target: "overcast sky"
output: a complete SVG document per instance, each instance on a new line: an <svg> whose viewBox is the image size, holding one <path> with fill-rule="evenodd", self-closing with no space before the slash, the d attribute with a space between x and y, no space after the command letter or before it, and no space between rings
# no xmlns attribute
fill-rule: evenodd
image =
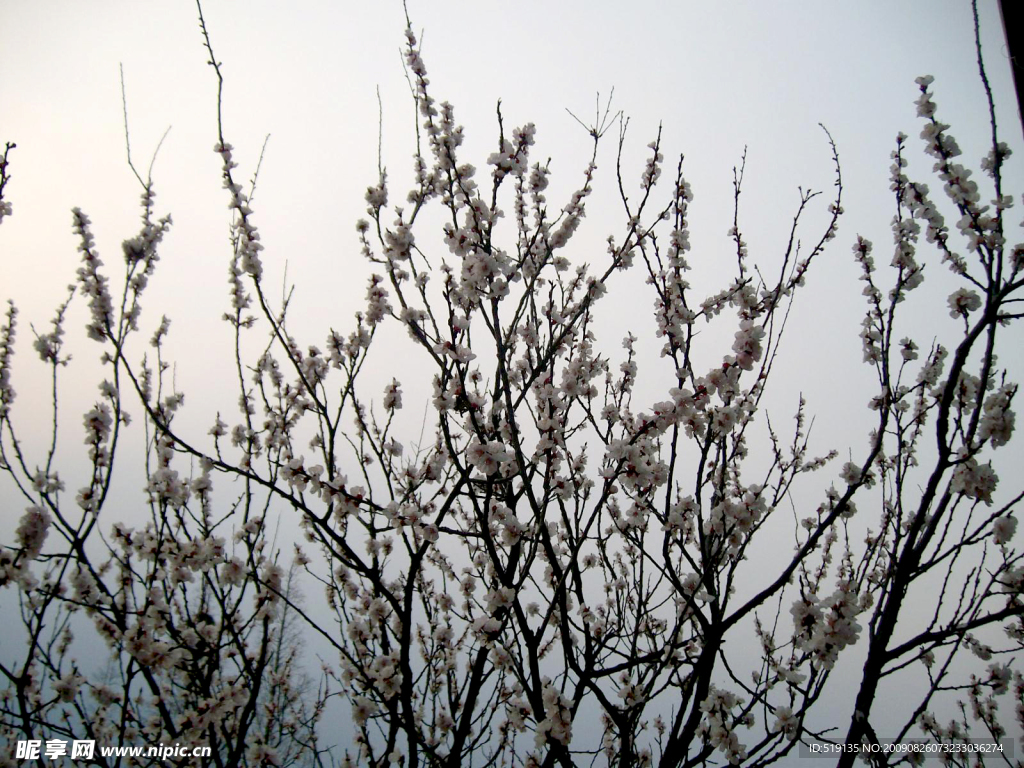
<svg viewBox="0 0 1024 768"><path fill-rule="evenodd" d="M578 181L590 153L587 135L566 110L590 118L597 94L615 93L614 107L630 117L625 167L630 184L638 190L644 148L662 124L665 157L682 154L693 191L693 258L710 294L731 278L730 240L732 168L748 150L741 222L753 261L768 265L781 254L800 185L826 191L810 222L823 222L834 172L820 122L832 133L842 160L846 216L794 317L787 386L806 391L825 434L838 436L817 446L857 450L866 435L839 431L873 393L844 388L873 377L860 360L859 325L864 306L850 249L857 232L876 242L878 264L887 264L894 202L888 190L889 156L898 130L910 135L911 174L939 189L919 151L916 76L932 74L940 119L950 123L971 168L988 151L988 117L976 67L970 7L966 0L901 0L730 2L492 0L408 1L415 30L425 30L423 54L436 98L452 102L468 136L462 157L482 168L496 144L495 104L500 98L507 127L533 121L538 129L535 159L552 157L554 207ZM15 213L0 226L0 299L15 298L23 314L17 386L27 408L45 401L31 394L28 322L44 326L78 266L70 210L79 205L92 217L100 253L110 266L119 260L120 242L138 230L138 185L126 163L119 64L123 66L133 158L143 172L163 133L171 127L153 168L158 211L175 217L149 299L147 337L163 313L173 316L172 341L180 345L179 386L201 404L210 369L230 329L218 319L227 307L227 199L220 187L219 157L214 154L216 82L202 47L195 6L188 2L73 1L0 2L0 142L14 141L7 194ZM413 109L400 58L405 15L398 0L358 3L209 0L205 16L225 77L224 130L246 179L251 176L266 135L270 134L254 203L271 276L287 267L301 310L292 329L311 332L302 342L321 344L328 325L346 330L363 301L366 275L352 225L365 214L364 190L376 180L378 129L396 200L411 166ZM996 0L981 1L982 36L1003 139L1021 148L1021 132ZM600 261L607 234L622 232L614 205L614 140L599 155L594 204L576 243L574 259ZM915 320L919 327L955 328L945 305L946 292ZM643 303L627 313L638 335L654 326ZM1020 190L1022 151L1010 168L1011 190ZM1022 354L1007 347L1000 362L1019 369ZM929 255L928 279L944 280L943 268Z"/></svg>
<svg viewBox="0 0 1024 768"><path fill-rule="evenodd" d="M975 63L969 3L964 0L825 2L526 2L409 2L414 29L425 30L424 56L437 98L451 100L468 133L464 159L481 166L496 144L495 105L500 97L507 125L534 121L538 128L537 158L553 157L553 204L579 180L589 146L583 131L566 110L589 118L597 95L615 90L614 106L631 118L626 173L638 179L645 145L663 124L666 157L683 153L695 197L692 213L694 261L712 266L729 251L731 168L749 148L742 220L753 259L766 265L779 255L800 186L829 190L833 173L820 122L836 139L843 166L846 216L801 317L804 326L819 327L821 313L846 317L839 331L821 339L821 354L856 355L862 299L848 282L857 275L848 251L857 232L888 248L887 224L894 210L886 179L894 135L905 130L916 155L920 125L913 104L918 74L933 74L940 117L951 124L971 165L986 151L987 120ZM70 209L79 205L93 218L100 252L110 265L137 226L138 186L126 164L119 65L123 65L133 156L143 170L166 128L172 127L153 168L160 212L172 212L175 221L147 310L155 323L165 311L183 328L186 312L199 324L215 323L223 308L227 211L215 153L215 80L202 49L195 8L190 2L3 2L0 29L0 141L16 141L7 196L15 207L0 236L0 294L17 299L25 320L43 323L77 267ZM286 264L320 343L325 320L343 326L362 300L366 270L359 258L352 225L364 212L363 191L376 177L379 87L383 109L384 162L397 186L409 177L413 112L400 57L404 16L400 2L288 4L245 1L208 2L206 17L226 79L223 128L248 179L266 135L270 135L254 205L271 266ZM981 2L983 36L1004 137L1016 146L1021 136L996 1ZM605 236L618 229L614 201L614 141L607 141L598 162L597 193L584 236L599 259ZM919 162L911 168L924 178L931 164Z"/></svg>
<svg viewBox="0 0 1024 768"><path fill-rule="evenodd" d="M870 386L873 374L860 360L859 324L865 306L849 249L858 233L874 241L885 264L894 204L888 189L889 157L897 131L910 134L911 175L937 186L919 149L915 77L931 73L940 117L951 125L972 168L988 148L987 112L977 74L970 7L966 0L823 2L521 2L514 9L506 3L410 0L408 13L424 38L423 53L436 98L452 101L468 135L462 158L482 168L496 145L495 105L500 98L507 126L537 123L535 159L552 158L551 205L561 205L579 181L590 150L586 134L567 111L589 119L597 96L615 91L614 106L630 118L624 165L628 186L638 186L646 146L662 124L665 157L682 154L695 197L691 210L693 281L708 295L730 280L731 169L748 150L741 224L753 261L767 267L782 253L800 186L830 192L834 175L821 122L836 140L843 168L845 214L837 238L811 276L811 287L796 307L782 361L791 377L782 390L788 410L798 389L806 392L826 437L860 411L867 395L848 396L843 384ZM0 232L0 298L14 297L22 311L24 345L29 321L42 328L78 267L70 210L79 205L92 217L99 250L110 266L120 259L120 242L138 231L138 185L126 164L120 69L122 64L133 157L143 173L163 133L171 127L153 168L158 213L172 212L175 222L147 301L148 335L164 313L174 318L170 343L179 356L178 385L196 402L231 333L220 317L226 307L227 208L215 152L216 81L201 42L195 7L190 2L3 3L0 30L0 141L16 141L7 196L15 208ZM345 330L362 304L368 270L359 255L353 225L365 213L364 190L376 180L378 129L395 201L410 178L413 109L400 56L405 16L400 3L294 3L219 1L205 7L208 26L225 75L224 129L247 180L270 134L253 205L265 245L268 280L281 281L285 266L303 311L291 318L302 343L322 344L327 325ZM603 146L589 218L575 241L574 259L601 261L607 235L623 231L614 178L614 135ZM980 2L983 40L1003 138L1020 147L1021 133L998 9L994 0ZM937 262L926 273L941 298L910 312L929 342L935 328L954 328L943 299L955 286ZM18 369L23 409L43 405L30 392L26 355ZM631 312L629 328L642 339L654 332L650 312ZM807 241L819 232L826 216L826 194L808 217ZM847 434L822 444L845 452L865 439ZM1020 159L1007 172L1019 182ZM200 418L212 422L212 406Z"/></svg>

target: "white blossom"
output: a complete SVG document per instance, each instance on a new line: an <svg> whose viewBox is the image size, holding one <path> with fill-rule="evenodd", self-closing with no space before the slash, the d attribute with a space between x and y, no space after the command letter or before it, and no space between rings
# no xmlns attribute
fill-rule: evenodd
<svg viewBox="0 0 1024 768"><path fill-rule="evenodd" d="M964 288L960 288L948 297L948 302L950 309L950 316L955 318L962 316L966 317L967 314L980 308L982 304L981 299L974 290Z"/></svg>
<svg viewBox="0 0 1024 768"><path fill-rule="evenodd" d="M1015 533L1017 525L1017 521L1015 517L1011 515L997 517L993 522L992 530L994 542L999 545L1003 545L1008 544L1013 537Z"/></svg>

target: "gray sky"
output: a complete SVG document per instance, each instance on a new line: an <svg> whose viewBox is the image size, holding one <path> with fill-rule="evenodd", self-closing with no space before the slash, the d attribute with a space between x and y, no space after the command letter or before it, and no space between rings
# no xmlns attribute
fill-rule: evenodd
<svg viewBox="0 0 1024 768"><path fill-rule="evenodd" d="M416 30L425 30L424 56L437 98L451 100L468 134L463 156L481 166L496 144L495 103L501 97L507 125L538 124L537 158L553 157L552 205L578 182L588 149L585 133L565 111L591 116L596 94L615 90L615 106L631 118L626 173L638 180L645 146L663 123L666 158L683 152L695 199L692 209L693 263L708 266L712 284L731 245L723 235L731 223L731 168L749 147L742 223L753 259L767 265L780 254L800 186L829 190L833 175L820 121L833 133L843 163L846 217L816 279L822 285L799 306L804 328L828 334L816 339L831 368L860 352L856 333L863 306L849 249L858 231L881 246L889 241L888 155L898 130L911 134L912 157L918 148L914 77L932 73L941 118L951 123L971 165L985 152L986 116L974 60L969 3L961 0L823 2L519 2L413 2L408 5ZM176 219L146 308L155 323L164 312L176 319L171 342L188 342L187 322L228 330L217 318L224 309L227 208L215 153L215 80L201 45L195 9L188 2L110 2L3 3L0 30L0 139L17 142L8 194L15 208L0 237L0 286L20 304L23 320L42 326L78 267L69 209L79 205L92 217L100 251L109 265L119 258L121 241L136 231L138 186L126 165L118 65L123 63L134 159L143 170L165 129L172 126L154 167L158 208ZM358 255L352 224L364 213L363 191L376 178L379 85L383 107L384 158L397 196L409 176L413 112L399 54L404 18L399 2L290 4L225 1L208 3L206 18L226 77L224 131L249 179L266 134L271 134L254 204L272 270L286 263L319 344L325 319L343 327L362 301L367 272ZM1021 137L995 2L981 2L985 44L1004 135L1012 143ZM597 186L585 235L599 260L605 239L623 217L615 207L613 135L598 160ZM200 367L217 358L188 344ZM189 367L178 367L182 387L194 380ZM920 161L910 169L925 177L931 165Z"/></svg>
<svg viewBox="0 0 1024 768"><path fill-rule="evenodd" d="M507 127L536 122L535 159L552 158L551 206L561 205L580 180L590 143L567 109L588 120L597 95L615 90L615 106L631 118L623 164L628 186L637 190L647 145L661 124L667 165L681 152L695 196L690 215L694 283L709 295L731 276L732 168L748 150L741 224L754 263L770 266L781 256L801 185L826 192L808 214L807 241L820 232L834 175L821 122L835 137L843 166L845 215L838 236L810 276L811 289L798 300L781 360L788 375L765 405L791 412L798 390L806 393L823 449L856 450L866 437L846 429L873 387L873 371L860 363L859 323L865 307L850 249L858 232L876 243L878 263L886 263L894 203L888 190L889 154L900 129L910 135L911 176L931 182L930 161L919 151L916 76L932 74L940 118L951 124L970 167L987 151L987 114L975 63L970 7L966 0L824 2L521 2L516 9L494 2L409 2L416 32L425 30L423 52L436 99L450 99L467 130L463 158L481 167L496 145L495 104L501 97ZM195 8L189 2L109 2L2 3L0 31L0 141L16 141L7 196L15 208L0 232L0 298L14 297L22 311L22 352L15 380L24 410L39 411L46 399L32 392L28 323L44 328L79 263L69 210L79 205L91 216L101 255L110 267L120 260L120 242L138 231L138 185L126 164L119 66L123 64L133 157L143 173L164 131L171 127L153 168L158 210L175 218L145 305L147 338L163 313L174 318L168 349L177 357L176 383L200 409L190 413L207 428L218 408L233 414L236 394L215 395L209 378L231 337L225 322L228 211L214 151L216 82L201 42ZM244 179L251 178L266 134L270 135L254 202L270 285L281 284L285 267L303 312L293 314L291 330L305 343L323 344L327 325L344 331L363 302L368 269L359 255L353 223L365 213L364 190L377 179L378 112L394 201L402 198L410 178L413 110L400 56L405 18L399 2L296 4L224 0L206 5L207 22L225 75L224 127ZM606 235L623 231L614 177L615 131L603 144L588 220L575 241L575 259L602 261ZM1003 136L1014 146L1021 136L996 2L981 2L983 38ZM943 298L956 287L937 262L925 274L941 298L909 312L928 341L936 327L954 328ZM65 397L66 412L82 412L96 399L92 388L74 387ZM630 312L629 330L644 340L655 330L650 312ZM608 349L619 352L622 318L608 317ZM95 360L93 347L77 344L78 360ZM70 316L81 327L82 304Z"/></svg>

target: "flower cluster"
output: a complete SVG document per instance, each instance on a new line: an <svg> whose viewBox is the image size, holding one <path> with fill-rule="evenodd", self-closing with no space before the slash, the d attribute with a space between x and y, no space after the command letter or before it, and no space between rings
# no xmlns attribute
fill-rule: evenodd
<svg viewBox="0 0 1024 768"><path fill-rule="evenodd" d="M10 201L4 199L4 190L10 178L8 170L9 161L8 157L11 150L17 147L13 142L7 142L3 151L0 155L0 225L6 216L12 215L13 211L13 207Z"/></svg>
<svg viewBox="0 0 1024 768"><path fill-rule="evenodd" d="M504 477L514 471L514 457L501 442L496 440L480 442L475 436L467 448L466 453L467 460L484 475L492 475L500 472Z"/></svg>
<svg viewBox="0 0 1024 768"><path fill-rule="evenodd" d="M982 304L981 300L977 293L971 289L961 288L949 296L948 301L951 317L966 317L971 312L980 308Z"/></svg>
<svg viewBox="0 0 1024 768"><path fill-rule="evenodd" d="M232 172L237 165L232 156L233 145L223 142L217 142L214 147L214 152L221 156L223 186L231 196L229 206L236 214L236 219L233 225L233 237L235 244L235 252L243 271L258 280L262 275L262 265L259 254L263 249L258 230L251 220L252 210L249 205L249 200L241 185L235 181Z"/></svg>
<svg viewBox="0 0 1024 768"><path fill-rule="evenodd" d="M799 736L800 722L793 712L791 707L787 706L780 706L775 708L775 714L776 718L770 732L783 734L789 740L794 740Z"/></svg>
<svg viewBox="0 0 1024 768"><path fill-rule="evenodd" d="M535 734L536 745L539 748L551 741L568 746L572 738L572 717L570 713L570 702L560 690L549 680L544 680L542 695L545 717L537 723Z"/></svg>
<svg viewBox="0 0 1024 768"><path fill-rule="evenodd" d="M22 548L26 558L33 559L39 555L51 524L51 518L48 512L38 505L31 505L22 517L16 532L17 541Z"/></svg>
<svg viewBox="0 0 1024 768"><path fill-rule="evenodd" d="M994 449L1007 445L1011 438L1015 423L1015 415L1010 405L1017 390L1016 386L1007 384L991 394L985 400L983 412L979 427L978 435L980 440L987 440Z"/></svg>
<svg viewBox="0 0 1024 768"><path fill-rule="evenodd" d="M1017 521L1015 517L1011 515L997 517L993 522L992 528L993 540L997 545L1006 545L1011 541L1015 533L1017 526Z"/></svg>
<svg viewBox="0 0 1024 768"><path fill-rule="evenodd" d="M743 700L735 694L712 685L706 698L699 706L704 716L697 731L706 738L710 745L722 753L731 765L740 765L747 757L746 747L740 742L735 729L738 724L753 725L752 716L737 717L732 711L743 706Z"/></svg>
<svg viewBox="0 0 1024 768"><path fill-rule="evenodd" d="M952 491L988 504L992 505L992 495L998 482L998 478L990 463L980 464L972 455L961 458L954 471L950 486Z"/></svg>
<svg viewBox="0 0 1024 768"><path fill-rule="evenodd" d="M14 349L15 330L17 323L17 310L13 302L9 302L6 321L0 329L0 418L6 417L15 398L16 393L11 383L11 368Z"/></svg>
<svg viewBox="0 0 1024 768"><path fill-rule="evenodd" d="M824 600L820 600L814 593L806 593L792 605L790 610L794 625L794 641L797 647L808 652L817 667L831 669L837 660L840 652L848 646L856 643L862 628L855 617L868 608L871 600L869 593L858 596L855 583L843 578L834 593Z"/></svg>
<svg viewBox="0 0 1024 768"><path fill-rule="evenodd" d="M97 467L108 466L110 459L109 451L106 444L110 436L113 420L109 406L104 403L99 403L84 416L84 424L86 432L84 443L90 447L89 458Z"/></svg>
<svg viewBox="0 0 1024 768"><path fill-rule="evenodd" d="M383 401L384 408L389 411L398 410L402 409L402 394L398 379L392 379L392 382L386 386Z"/></svg>
<svg viewBox="0 0 1024 768"><path fill-rule="evenodd" d="M98 271L103 264L95 249L95 238L90 231L90 218L77 207L72 211L74 233L81 239L78 249L82 254L82 264L77 273L82 292L88 297L92 320L87 329L90 338L103 342L111 331L113 326L113 305L109 292L107 278Z"/></svg>

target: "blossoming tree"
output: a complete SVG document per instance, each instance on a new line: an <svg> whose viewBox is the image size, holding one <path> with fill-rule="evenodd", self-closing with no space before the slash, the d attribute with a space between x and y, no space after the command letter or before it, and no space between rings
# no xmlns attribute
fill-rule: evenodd
<svg viewBox="0 0 1024 768"><path fill-rule="evenodd" d="M532 159L535 125L507 128L499 104L497 146L482 172L463 158L463 131L450 104L437 100L410 24L403 50L419 118L414 184L398 205L382 168L355 231L374 274L351 326L302 340L288 329L297 308L270 295L257 219L220 123L215 147L232 211L230 279L237 413L213 415L208 435L182 427L185 394L176 390L164 352L170 321L157 321L148 352L137 340L146 321L139 308L172 218L158 215L152 179L142 176L142 228L122 244L124 270L116 280L105 270L85 211L72 212L82 260L75 287L33 347L52 375L51 441L39 456L28 452L22 430L40 428L40 413L19 421L12 379L17 313L11 303L0 339L0 467L24 506L14 540L0 550L0 586L16 597L26 643L3 651L0 731L8 742L89 738L102 744L187 743L212 747L202 765L764 765L794 757L801 744L826 741L850 746L921 735L965 746L967 737L1002 738L1014 715L997 706L1011 697L1024 728L1024 679L1010 661L1024 642L1024 565L1013 541L1021 489L1002 487L989 458L1012 441L1016 387L998 365L998 346L1021 314L1024 247L1008 241L1012 198L1002 184L1009 148L998 140L990 93L992 143L975 182L933 100L931 78L921 78L917 108L942 193L906 176L907 137L898 136L891 168L893 258L877 269L870 241L858 236L852 248L864 282L863 356L878 385L864 396L870 427L866 449L845 462L811 453L804 399L785 437L761 413L790 308L822 250L836 248L843 189L838 153L826 131L836 179L829 202L802 190L787 248L776 261L755 263L744 240L739 205L743 168L736 171L732 275L705 294L688 282L690 192L682 160L667 167L659 134L636 181L622 166L626 125L607 110L586 128L594 155L568 201L548 202L549 165ZM88 336L101 346L105 372L99 400L84 416L87 481L68 491L58 467L57 383L68 364L64 317L71 301L88 302ZM648 402L639 394L637 338L597 338L606 295L631 270L645 276L661 349L663 396ZM601 258L582 263L572 250L592 190L598 147L617 129L622 221ZM917 338L905 331L904 309L919 300L926 258L947 264L959 285L942 303L961 328L950 338ZM112 517L115 466L131 429L145 432L148 520L132 527ZM864 662L840 728L815 713L848 692L829 678L851 653ZM892 678L916 696L901 722L880 719L878 696ZM334 744L321 727L332 697L341 697L353 724L349 743ZM314 684L296 636L312 633L334 650ZM299 524L306 540L287 561L273 533L277 518ZM388 369L388 327L403 329L412 363ZM93 670L78 649L83 633L102 637L108 663ZM702 348L707 324L730 326L729 349ZM803 213L827 205L828 223L808 240ZM771 559L757 543L782 531L792 547ZM418 434L399 429L412 409L425 412ZM7 187L9 144L0 162L0 199L14 193ZM219 83L222 74L200 12L204 40ZM324 593L300 601L298 583Z"/></svg>

